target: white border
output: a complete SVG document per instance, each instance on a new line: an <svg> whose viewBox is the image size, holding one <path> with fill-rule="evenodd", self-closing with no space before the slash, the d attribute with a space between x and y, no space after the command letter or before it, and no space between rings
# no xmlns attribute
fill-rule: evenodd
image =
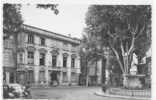
<svg viewBox="0 0 156 100"><path fill-rule="evenodd" d="M147 5L152 4L152 0L2 0L3 3L40 3L44 4L51 3L63 3L78 4L98 4L113 5Z"/></svg>
<svg viewBox="0 0 156 100"><path fill-rule="evenodd" d="M70 4L68 3L73 4L96 4L113 5L152 5L152 100L156 100L156 78L153 77L156 76L156 63L155 59L156 53L156 46L154 46L156 42L156 28L154 27L156 23L155 24L156 20L155 22L156 15L156 11L155 13L156 9L155 0L2 0L2 2L0 4L0 9L1 7L0 14L1 14L0 21L1 19L0 27L1 25L0 30L0 35L1 39L0 40L0 44L2 47L0 47L0 67L1 65L0 74L1 76L3 75L2 70L3 66L3 41L2 28L3 20L2 7L3 3L14 3L29 4L27 3L34 4L40 3L44 4L51 3L55 3L62 4L60 3L67 4L65 3ZM3 100L2 90L3 88L1 88L0 93L0 97L1 97L0 99ZM0 86L2 87L2 81L3 77L1 77L0 78Z"/></svg>

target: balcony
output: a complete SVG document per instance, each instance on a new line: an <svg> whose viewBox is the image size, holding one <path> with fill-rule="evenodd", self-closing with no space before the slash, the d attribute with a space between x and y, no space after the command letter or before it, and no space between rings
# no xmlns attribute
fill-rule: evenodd
<svg viewBox="0 0 156 100"><path fill-rule="evenodd" d="M69 51L70 49L68 45L63 45L62 49L66 51Z"/></svg>
<svg viewBox="0 0 156 100"><path fill-rule="evenodd" d="M73 47L71 48L71 52L76 52L77 50L77 48Z"/></svg>
<svg viewBox="0 0 156 100"><path fill-rule="evenodd" d="M72 67L71 68L71 72L81 73L80 72L80 68Z"/></svg>
<svg viewBox="0 0 156 100"><path fill-rule="evenodd" d="M54 71L61 71L61 67L56 67L48 66L48 69Z"/></svg>
<svg viewBox="0 0 156 100"><path fill-rule="evenodd" d="M44 45L32 43L25 42L23 45L18 45L18 48L40 48L47 49L49 47L46 45Z"/></svg>
<svg viewBox="0 0 156 100"><path fill-rule="evenodd" d="M33 70L34 69L34 65L22 64L18 64L17 71L22 71Z"/></svg>
<svg viewBox="0 0 156 100"><path fill-rule="evenodd" d="M31 47L35 47L35 44L33 43L34 44L25 42L21 45L18 45L18 48L26 48Z"/></svg>

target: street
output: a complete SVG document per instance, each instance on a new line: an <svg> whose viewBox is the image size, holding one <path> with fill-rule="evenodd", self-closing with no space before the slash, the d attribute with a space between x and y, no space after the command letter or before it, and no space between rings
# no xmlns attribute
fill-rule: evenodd
<svg viewBox="0 0 156 100"><path fill-rule="evenodd" d="M133 100L131 99L122 99L118 98L104 97L98 96L94 94L96 92L94 91L99 91L100 87L87 87L89 88L85 87L70 87L64 86L66 87L56 87L46 88L42 87L36 88L31 89L32 99L44 99L59 100Z"/></svg>

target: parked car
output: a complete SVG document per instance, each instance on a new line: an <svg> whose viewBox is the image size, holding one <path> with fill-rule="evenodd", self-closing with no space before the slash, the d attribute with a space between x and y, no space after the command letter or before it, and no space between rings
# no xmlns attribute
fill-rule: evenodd
<svg viewBox="0 0 156 100"><path fill-rule="evenodd" d="M3 94L4 98L22 98L26 97L30 95L30 92L27 90L25 86L15 83L11 84L7 84L3 85Z"/></svg>

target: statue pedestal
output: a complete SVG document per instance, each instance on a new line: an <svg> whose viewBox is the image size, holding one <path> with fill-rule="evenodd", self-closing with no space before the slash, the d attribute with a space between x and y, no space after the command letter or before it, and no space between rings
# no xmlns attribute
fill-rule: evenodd
<svg viewBox="0 0 156 100"><path fill-rule="evenodd" d="M133 75L129 74L126 74L125 76L127 79L127 84L126 88L136 89L137 88L142 88L143 86L140 80L140 78L144 78L146 76L142 74Z"/></svg>

